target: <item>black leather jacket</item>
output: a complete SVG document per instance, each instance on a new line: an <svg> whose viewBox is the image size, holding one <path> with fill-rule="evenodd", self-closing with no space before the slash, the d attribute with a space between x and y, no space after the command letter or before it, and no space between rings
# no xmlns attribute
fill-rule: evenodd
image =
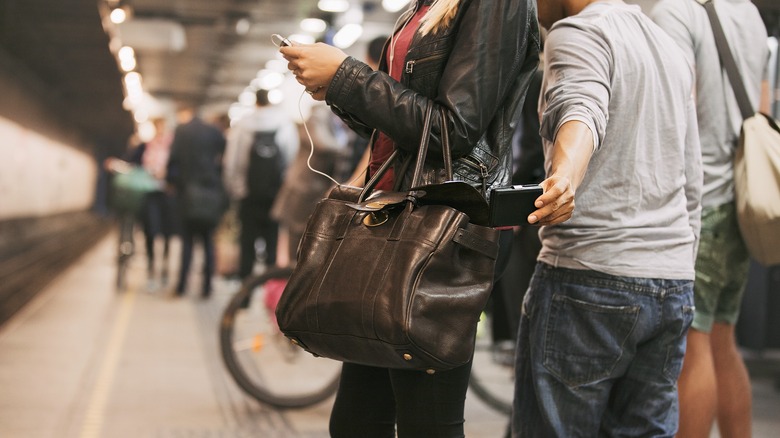
<svg viewBox="0 0 780 438"><path fill-rule="evenodd" d="M434 103L432 137L423 180L424 184L442 182L446 179L442 166L440 137L442 118L437 116L440 106L446 107L447 123L452 154L454 179L465 181L476 187L487 197L491 188L510 184L511 173L511 140L531 77L538 63L539 37L535 0L461 0L456 15L447 27L423 37L416 32L405 59L405 68L399 83L386 74L387 67L384 54L378 71L351 57L347 58L338 69L327 91L326 100L336 114L361 135L369 136L374 129L386 133L400 150L404 162L414 158L420 139L425 111L430 100ZM396 163L396 178L404 173L403 188L409 188L413 166L401 168ZM426 0L418 0L417 8Z"/></svg>

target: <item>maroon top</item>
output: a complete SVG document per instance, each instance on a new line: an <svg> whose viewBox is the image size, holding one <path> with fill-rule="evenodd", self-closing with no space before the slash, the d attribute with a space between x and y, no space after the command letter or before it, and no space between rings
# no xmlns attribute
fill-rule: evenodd
<svg viewBox="0 0 780 438"><path fill-rule="evenodd" d="M405 58L413 38L415 32L417 32L421 19L427 11L430 6L423 6L415 14L409 22L395 35L388 46L386 57L387 64L390 68L389 74L394 80L399 81L405 65ZM371 158L369 165L369 175L373 175L392 153L395 147L393 140L383 133L380 132L373 146ZM383 176L374 189L381 190L392 190L394 182L394 175L392 166ZM394 56L391 58L390 54L394 52Z"/></svg>

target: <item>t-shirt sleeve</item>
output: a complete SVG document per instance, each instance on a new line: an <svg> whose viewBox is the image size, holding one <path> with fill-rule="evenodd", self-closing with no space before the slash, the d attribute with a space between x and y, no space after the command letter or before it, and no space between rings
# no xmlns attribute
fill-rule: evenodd
<svg viewBox="0 0 780 438"><path fill-rule="evenodd" d="M545 91L542 99L544 109L540 132L541 136L552 143L560 127L568 121L577 120L587 125L593 134L594 149L598 149L602 142L606 131L611 84L610 78L612 67L611 53L602 39L593 31L570 25L555 26L548 36L545 46Z"/></svg>

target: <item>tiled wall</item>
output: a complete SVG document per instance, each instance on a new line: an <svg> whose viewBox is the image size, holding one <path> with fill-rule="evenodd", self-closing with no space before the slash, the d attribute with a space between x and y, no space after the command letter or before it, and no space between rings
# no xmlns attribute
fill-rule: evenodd
<svg viewBox="0 0 780 438"><path fill-rule="evenodd" d="M49 215L71 211L86 210L91 206L94 197L97 168L93 158L76 145L66 145L35 132L0 116L0 220L12 218Z"/></svg>

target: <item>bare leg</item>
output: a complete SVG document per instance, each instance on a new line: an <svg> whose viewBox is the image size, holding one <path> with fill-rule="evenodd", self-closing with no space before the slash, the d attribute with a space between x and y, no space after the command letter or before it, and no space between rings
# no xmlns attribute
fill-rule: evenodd
<svg viewBox="0 0 780 438"><path fill-rule="evenodd" d="M708 438L715 418L717 403L717 396L714 365L711 351L710 334L690 329L687 336L687 346L682 370L678 382L678 388L680 408L680 424L677 437L682 438Z"/></svg>
<svg viewBox="0 0 780 438"><path fill-rule="evenodd" d="M752 437L751 424L752 400L751 387L748 373L741 355L737 347L735 337L735 325L721 323L715 323L712 330L711 339L718 395L717 414L717 421L721 438L740 437Z"/></svg>

